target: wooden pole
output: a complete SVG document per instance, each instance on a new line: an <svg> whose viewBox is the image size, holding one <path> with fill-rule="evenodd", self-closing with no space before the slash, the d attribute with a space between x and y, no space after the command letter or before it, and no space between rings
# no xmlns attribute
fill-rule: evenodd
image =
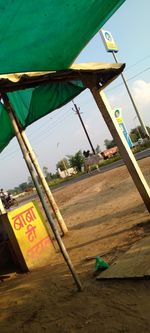
<svg viewBox="0 0 150 333"><path fill-rule="evenodd" d="M29 153L29 155L33 164L38 175L42 185L47 197L50 204L52 208L59 225L61 230L64 236L67 232L68 234L68 230L67 227L65 223L58 207L47 183L44 176L40 166L33 150L25 133L20 127L18 123L19 130L20 128L20 133L24 142L25 145Z"/></svg>
<svg viewBox="0 0 150 333"><path fill-rule="evenodd" d="M95 85L94 87L90 87L91 92L104 119L118 147L124 161L133 180L139 192L148 211L150 212L150 189L143 175L133 154L127 143L127 142L117 122L116 121L111 108L107 99L103 91L99 91L99 88Z"/></svg>
<svg viewBox="0 0 150 333"><path fill-rule="evenodd" d="M39 184L34 170L25 145L21 135L15 118L13 114L11 105L7 96L4 92L1 96L4 102L4 104L8 112L11 122L13 128L19 144L24 158L33 181L40 199L48 221L51 227L59 247L62 254L68 266L69 270L70 270L76 284L78 291L82 291L82 286L78 276L76 272L66 249L59 234L58 230L52 217L46 202Z"/></svg>

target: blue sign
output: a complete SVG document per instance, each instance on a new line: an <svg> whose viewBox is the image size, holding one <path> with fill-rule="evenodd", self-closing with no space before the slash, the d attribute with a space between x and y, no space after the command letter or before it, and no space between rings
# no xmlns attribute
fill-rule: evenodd
<svg viewBox="0 0 150 333"><path fill-rule="evenodd" d="M133 146L133 144L131 139L124 124L125 123L120 123L119 125L122 131L129 146L131 149Z"/></svg>
<svg viewBox="0 0 150 333"><path fill-rule="evenodd" d="M132 140L131 139L128 133L123 121L121 108L116 108L113 110L114 114L114 115L119 125L120 129L121 129L128 144L131 149L133 146Z"/></svg>

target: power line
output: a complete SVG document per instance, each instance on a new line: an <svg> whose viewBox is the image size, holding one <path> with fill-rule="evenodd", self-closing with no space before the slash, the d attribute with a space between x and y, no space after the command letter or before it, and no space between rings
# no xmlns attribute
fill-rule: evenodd
<svg viewBox="0 0 150 333"><path fill-rule="evenodd" d="M70 114L67 114L59 123L58 125L58 123L52 128L50 132L47 133L46 131L46 134L44 131L41 135L42 137L45 133L46 136L44 136L44 140L43 138L42 142L50 135L54 132L55 128L61 124L63 120L73 115ZM39 137L39 140L36 140L36 145L41 139L41 137Z"/></svg>
<svg viewBox="0 0 150 333"><path fill-rule="evenodd" d="M53 128L56 128L57 124L59 125L65 118L66 120L66 116L68 116L68 113L66 113L72 109L68 109L67 111L66 109L58 120L54 121L52 125L55 125L51 127L49 127L50 131L49 133L53 132ZM15 155L18 150L16 149L12 151L6 153L4 152L5 155L4 156L0 156L3 159L8 159L6 158L11 157ZM33 140L34 143L37 137L37 135L38 135L38 138L40 134L40 139L44 132L44 135L45 133L45 128L42 128L42 126L41 126L42 132L39 132L39 130L38 130L38 134L34 135L33 135L33 137L31 133L30 139ZM49 123L45 125L49 125L45 127L47 127L51 124ZM15 144L15 145L17 149L17 141ZM44 129L44 131L42 130ZM32 133L34 134L36 133Z"/></svg>
<svg viewBox="0 0 150 333"><path fill-rule="evenodd" d="M69 112L68 111L72 110L71 109L67 110L61 112L63 113L59 115L58 119L53 119L53 120L49 122L50 121L44 120L47 122L45 123L41 126L39 127L37 131L38 131L38 136L41 132L42 134L44 129L44 133L47 128L50 129L54 127L52 126L58 123L62 120L63 120L64 116L65 115ZM35 136L33 132L33 130L30 135L29 133L30 137L30 138L34 138ZM41 131L42 129L42 133Z"/></svg>
<svg viewBox="0 0 150 333"><path fill-rule="evenodd" d="M132 68L138 64L142 62L146 59L150 57L150 54L145 57L141 59L135 63L127 67L126 71L125 69L126 73L130 68Z"/></svg>
<svg viewBox="0 0 150 333"><path fill-rule="evenodd" d="M150 71L150 67L148 67L142 71L127 79L125 80L128 81L129 81L133 79L143 73L148 71L149 69ZM118 87L123 85L123 83L119 83L121 84L118 84L114 87L108 89L107 92L112 90L118 88Z"/></svg>

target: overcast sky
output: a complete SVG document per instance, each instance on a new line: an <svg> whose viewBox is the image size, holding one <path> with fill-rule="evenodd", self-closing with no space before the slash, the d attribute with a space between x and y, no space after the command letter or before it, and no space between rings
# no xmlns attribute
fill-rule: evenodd
<svg viewBox="0 0 150 333"><path fill-rule="evenodd" d="M117 56L119 61L126 63L126 68L124 74L137 105L146 125L150 126L150 46L148 34L150 30L150 22L149 18L150 8L150 0L139 1L133 0L127 0L105 25L103 28L111 32L119 48ZM35 151L41 166L47 166L50 172L56 172L56 163L61 159L67 155L74 154L79 150L90 149L89 145L78 118L72 109L72 103L68 103L65 107L55 111L32 125L25 131ZM7 189L12 188L27 180L29 175L27 168L23 159L16 139L11 142L0 155L0 187ZM74 100L79 107L84 121L89 133L92 142L95 147L98 143L103 151L104 148L104 140L112 138L93 99L89 91L87 89ZM122 78L118 78L104 90L112 107L121 107L125 124L128 131L139 124L134 110L132 106L121 79ZM77 63L88 62L114 62L111 53L107 53L105 49L99 33L89 43L76 60Z"/></svg>

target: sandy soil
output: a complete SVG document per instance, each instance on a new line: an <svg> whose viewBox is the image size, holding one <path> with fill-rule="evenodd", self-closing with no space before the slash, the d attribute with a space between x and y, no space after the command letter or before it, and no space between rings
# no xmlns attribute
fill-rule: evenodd
<svg viewBox="0 0 150 333"><path fill-rule="evenodd" d="M77 292L71 275L61 255L57 253L49 266L28 274L14 274L11 279L6 277L0 285L0 332L33 332L72 333L76 332L87 333L95 332L120 333L132 332L141 333L150 332L150 319L149 315L150 305L150 282L146 279L99 281L93 275L95 268L95 259L87 260L89 256L103 255L103 259L111 264L136 242L150 233L150 223L149 215L124 165L117 169L90 177L77 183L56 191L54 195L61 209L62 214L69 229L69 234L64 238L64 242L82 282L84 288L84 292ZM149 184L150 184L150 173L149 168L150 158L140 161L140 165Z"/></svg>

